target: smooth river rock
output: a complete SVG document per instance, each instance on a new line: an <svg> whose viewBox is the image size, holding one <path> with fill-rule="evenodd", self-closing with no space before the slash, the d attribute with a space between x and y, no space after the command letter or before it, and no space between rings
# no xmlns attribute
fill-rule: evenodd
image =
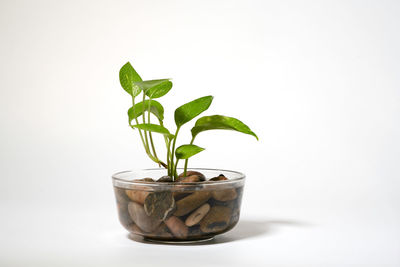
<svg viewBox="0 0 400 267"><path fill-rule="evenodd" d="M195 183L205 181L203 180L197 175L190 175L192 176L183 177L178 179L177 182L184 183Z"/></svg>
<svg viewBox="0 0 400 267"><path fill-rule="evenodd" d="M197 191L185 197L176 202L176 210L174 213L175 216L182 216L187 214L200 206L206 202L211 197L211 193L208 191Z"/></svg>
<svg viewBox="0 0 400 267"><path fill-rule="evenodd" d="M219 176L211 178L211 179L208 180L210 181L217 181L228 180L228 178L227 178L222 174L219 175Z"/></svg>
<svg viewBox="0 0 400 267"><path fill-rule="evenodd" d="M164 176L160 177L157 181L158 182L173 182L173 179L169 176Z"/></svg>
<svg viewBox="0 0 400 267"><path fill-rule="evenodd" d="M200 224L200 228L202 232L207 233L217 232L226 229L229 225L230 220L231 216L231 208L223 206L215 206L210 209L210 210L205 217L201 220Z"/></svg>
<svg viewBox="0 0 400 267"><path fill-rule="evenodd" d="M198 176L198 178L197 178L199 182L207 180L206 179L206 178L202 173L195 171L187 171L186 176L184 176L184 173L182 173L178 176L178 180L176 181L180 182L184 179L191 176Z"/></svg>
<svg viewBox="0 0 400 267"><path fill-rule="evenodd" d="M199 223L205 216L209 211L210 209L210 205L207 203L204 204L194 211L186 218L185 223L188 227L194 226L195 225Z"/></svg>
<svg viewBox="0 0 400 267"><path fill-rule="evenodd" d="M175 216L172 216L165 220L165 223L174 236L182 239L187 237L188 233L188 228L179 218Z"/></svg>
<svg viewBox="0 0 400 267"><path fill-rule="evenodd" d="M165 223L161 223L157 229L151 234L156 237L168 238L172 238L174 236L169 232L168 228Z"/></svg>
<svg viewBox="0 0 400 267"><path fill-rule="evenodd" d="M212 196L215 200L222 201L229 201L233 200L237 197L237 193L235 189L233 188L230 189L216 190L212 192Z"/></svg>
<svg viewBox="0 0 400 267"><path fill-rule="evenodd" d="M126 188L125 193L129 198L131 200L138 203L143 204L144 204L146 198L150 192L141 190L135 190L127 189Z"/></svg>
<svg viewBox="0 0 400 267"><path fill-rule="evenodd" d="M127 205L129 199L125 193L125 189L116 187L114 187L114 190L117 202L122 205Z"/></svg>
<svg viewBox="0 0 400 267"><path fill-rule="evenodd" d="M144 209L147 215L156 220L164 220L171 214L175 207L175 202L172 191L162 191L160 192L152 192L146 197L144 205Z"/></svg>
<svg viewBox="0 0 400 267"><path fill-rule="evenodd" d="M134 202L129 202L128 207L128 211L130 216L133 221L139 228L145 232L151 232L153 231L160 225L161 221L153 218L149 217L146 213L143 206L141 204Z"/></svg>

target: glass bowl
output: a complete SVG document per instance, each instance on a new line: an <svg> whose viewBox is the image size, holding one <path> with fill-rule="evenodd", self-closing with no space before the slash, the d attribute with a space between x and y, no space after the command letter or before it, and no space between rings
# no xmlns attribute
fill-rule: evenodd
<svg viewBox="0 0 400 267"><path fill-rule="evenodd" d="M166 175L167 170L161 168L157 169L147 169L135 171L125 171L116 173L112 177L120 223L132 234L141 236L147 240L162 242L195 242L209 240L216 235L224 233L233 228L239 220L242 195L245 179L245 175L239 172L227 170L192 168L187 171L199 172L205 176L205 181L199 182L153 182L149 179L143 178L151 178L156 181L161 177ZM213 177L221 178L220 174L229 179L223 180ZM183 172L183 169L178 169L178 173ZM218 181L210 181L211 177Z"/></svg>

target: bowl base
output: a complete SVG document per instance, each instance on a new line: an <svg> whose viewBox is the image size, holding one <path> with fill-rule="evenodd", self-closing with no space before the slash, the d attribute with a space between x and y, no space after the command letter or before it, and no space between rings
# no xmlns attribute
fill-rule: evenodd
<svg viewBox="0 0 400 267"><path fill-rule="evenodd" d="M205 242L210 241L214 239L214 237L209 237L201 239L189 240L166 240L154 239L146 237L143 237L143 240L149 242L153 243L172 244L192 244Z"/></svg>

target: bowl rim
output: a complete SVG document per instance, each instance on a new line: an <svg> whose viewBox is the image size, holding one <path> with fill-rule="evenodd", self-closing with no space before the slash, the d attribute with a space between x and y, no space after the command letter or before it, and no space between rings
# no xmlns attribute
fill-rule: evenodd
<svg viewBox="0 0 400 267"><path fill-rule="evenodd" d="M244 181L246 177L244 173L237 171L228 170L224 169L202 168L189 168L186 170L197 171L202 171L200 170L207 171L228 172L237 174L241 177L225 180L215 181L209 181L209 180L201 182L161 182L153 181L155 182L140 181L128 180L121 178L115 177L122 174L147 171L151 171L166 170L163 168L147 168L145 169L134 169L122 171L114 173L111 177L113 181L134 185L154 187L155 186L187 186L194 185L192 186L201 185L215 185L215 186L219 184L223 185L239 183ZM177 170L182 170L185 168L177 168Z"/></svg>

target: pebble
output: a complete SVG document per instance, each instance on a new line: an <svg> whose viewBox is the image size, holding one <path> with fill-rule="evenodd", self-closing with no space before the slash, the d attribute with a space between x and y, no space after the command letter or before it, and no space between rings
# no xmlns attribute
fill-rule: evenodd
<svg viewBox="0 0 400 267"><path fill-rule="evenodd" d="M191 238L195 238L204 237L204 233L200 230L200 226L198 225L194 226L193 226L189 228L189 234Z"/></svg>
<svg viewBox="0 0 400 267"><path fill-rule="evenodd" d="M152 192L148 194L144 202L144 209L147 215L151 217L156 220L165 220L167 216L171 214L175 207L175 202L172 191L162 191L160 192Z"/></svg>
<svg viewBox="0 0 400 267"><path fill-rule="evenodd" d="M200 223L200 228L202 232L207 233L212 233L224 230L225 229L229 226L229 223L231 215L231 210L229 207L219 206L215 206L210 209L210 210Z"/></svg>
<svg viewBox="0 0 400 267"><path fill-rule="evenodd" d="M233 200L237 197L237 193L235 189L233 188L231 189L216 190L212 192L212 195L215 200L222 201L229 201Z"/></svg>
<svg viewBox="0 0 400 267"><path fill-rule="evenodd" d="M165 223L174 236L182 239L187 237L188 233L188 228L179 218L175 216L172 216L165 220Z"/></svg>
<svg viewBox="0 0 400 267"><path fill-rule="evenodd" d="M177 182L184 183L192 183L201 182L205 180L202 180L200 176L196 175L192 175L190 176L179 178L178 178Z"/></svg>
<svg viewBox="0 0 400 267"><path fill-rule="evenodd" d="M126 188L125 193L129 198L131 200L138 203L143 204L144 204L146 198L150 192L141 190L135 190L127 189Z"/></svg>
<svg viewBox="0 0 400 267"><path fill-rule="evenodd" d="M123 207L121 204L117 204L118 210L118 215L120 223L125 227L126 227L133 222L127 210L127 205L123 205Z"/></svg>
<svg viewBox="0 0 400 267"><path fill-rule="evenodd" d="M240 213L240 208L237 206L236 206L232 209L232 213L229 224L231 225L235 224L239 221Z"/></svg>
<svg viewBox="0 0 400 267"><path fill-rule="evenodd" d="M132 223L127 227L129 232L136 234L140 234L139 235L143 234L142 230L134 223Z"/></svg>
<svg viewBox="0 0 400 267"><path fill-rule="evenodd" d="M205 216L209 211L210 209L210 205L207 203L205 203L188 216L186 220L185 219L185 224L189 227L193 226L199 223Z"/></svg>
<svg viewBox="0 0 400 267"><path fill-rule="evenodd" d="M120 188L116 187L114 187L115 196L116 196L117 203L124 205L126 205L128 203L129 199L125 193L125 189Z"/></svg>
<svg viewBox="0 0 400 267"><path fill-rule="evenodd" d="M155 181L151 178L144 178L140 179L133 180L135 181L140 181L149 182L153 182Z"/></svg>
<svg viewBox="0 0 400 267"><path fill-rule="evenodd" d="M175 191L174 193L173 191L173 196L174 194L175 201L179 201L179 200L184 198L190 195L190 193L185 193L181 191Z"/></svg>
<svg viewBox="0 0 400 267"><path fill-rule="evenodd" d="M168 228L165 223L161 223L159 227L150 235L147 236L150 236L166 238L171 238L174 236L169 232Z"/></svg>
<svg viewBox="0 0 400 267"><path fill-rule="evenodd" d="M157 220L148 216L145 211L142 205L139 204L135 202L129 202L128 207L128 211L130 216L133 221L139 228L145 232L151 232L155 230L160 224L162 220Z"/></svg>
<svg viewBox="0 0 400 267"><path fill-rule="evenodd" d="M228 178L227 178L222 174L219 175L219 176L211 178L211 179L208 180L210 181L217 181L228 180Z"/></svg>
<svg viewBox="0 0 400 267"><path fill-rule="evenodd" d="M202 173L195 171L188 171L187 170L186 175L184 178L184 173L181 173L178 177L178 182L182 179L187 177L195 175L199 177L199 181L205 181L206 179L206 178Z"/></svg>
<svg viewBox="0 0 400 267"><path fill-rule="evenodd" d="M156 181L158 182L173 182L173 179L169 176L163 176Z"/></svg>
<svg viewBox="0 0 400 267"><path fill-rule="evenodd" d="M208 191L196 191L188 196L177 201L176 204L177 209L174 213L175 216L182 216L187 214L200 206L206 202L211 197L211 193Z"/></svg>

